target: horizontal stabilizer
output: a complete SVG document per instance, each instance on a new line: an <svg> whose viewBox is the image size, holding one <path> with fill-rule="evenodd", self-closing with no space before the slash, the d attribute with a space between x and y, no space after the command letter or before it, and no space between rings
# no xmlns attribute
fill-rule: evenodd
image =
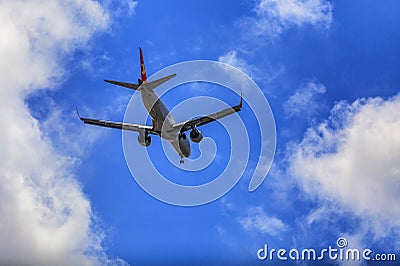
<svg viewBox="0 0 400 266"><path fill-rule="evenodd" d="M110 80L104 80L105 82L120 86L128 88L135 90L137 90L139 86L138 84L134 84L125 82L114 81Z"/></svg>
<svg viewBox="0 0 400 266"><path fill-rule="evenodd" d="M168 76L167 76L154 81L149 82L148 81L145 85L146 88L150 90L152 90L157 87L169 80L175 77L176 75L177 74L173 74Z"/></svg>

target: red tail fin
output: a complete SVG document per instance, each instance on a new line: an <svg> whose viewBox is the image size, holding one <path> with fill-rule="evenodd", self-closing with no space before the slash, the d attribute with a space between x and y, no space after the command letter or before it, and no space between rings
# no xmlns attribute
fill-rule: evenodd
<svg viewBox="0 0 400 266"><path fill-rule="evenodd" d="M142 51L141 47L140 49L139 47L140 51L140 56L141 72L141 78L144 84L145 83L146 83L147 78L146 73L145 64L144 66L144 61Z"/></svg>

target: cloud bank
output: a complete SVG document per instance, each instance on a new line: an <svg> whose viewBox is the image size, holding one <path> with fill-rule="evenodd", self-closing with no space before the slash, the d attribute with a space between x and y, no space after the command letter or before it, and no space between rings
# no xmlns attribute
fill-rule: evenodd
<svg viewBox="0 0 400 266"><path fill-rule="evenodd" d="M56 264L79 265L106 263L108 260L101 246L103 234L95 225L90 203L83 193L71 170L76 159L56 150L51 141L43 131L39 121L32 116L25 102L26 96L42 88L52 88L59 84L64 75L63 60L78 48L84 46L96 32L106 30L109 25L109 15L100 4L94 1L61 1L0 1L0 72L2 76L0 83L0 113L2 124L0 135L0 226L0 264Z"/></svg>
<svg viewBox="0 0 400 266"><path fill-rule="evenodd" d="M392 98L385 100L379 97L358 100L350 104L341 101L335 105L329 119L315 127L309 128L301 144L293 147L291 159L291 174L296 177L305 192L312 197L328 204L333 202L341 207L337 211L349 211L362 219L364 233L371 231L377 237L389 236L394 230L398 230L400 225L400 164L400 111L400 94Z"/></svg>

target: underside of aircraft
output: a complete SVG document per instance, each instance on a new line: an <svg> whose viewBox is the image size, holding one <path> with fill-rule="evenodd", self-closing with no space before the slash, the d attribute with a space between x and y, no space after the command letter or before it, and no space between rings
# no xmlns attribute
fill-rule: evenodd
<svg viewBox="0 0 400 266"><path fill-rule="evenodd" d="M242 96L240 99L240 104L208 115L199 117L189 120L180 122L176 122L172 115L162 101L154 91L155 88L175 77L176 73L153 81L147 81L146 71L141 47L140 52L141 78L138 79L138 84L109 80L104 80L105 82L131 89L139 91L141 95L142 101L147 111L152 119L152 125L145 125L110 121L88 118L84 118L80 116L77 109L78 117L86 124L125 130L135 131L139 133L138 138L138 143L143 146L148 147L151 143L151 135L157 135L164 139L168 140L180 157L180 163L184 163L183 158L191 155L190 143L185 132L190 131L189 136L190 140L198 144L203 138L202 132L196 128L234 113L240 111L242 107Z"/></svg>

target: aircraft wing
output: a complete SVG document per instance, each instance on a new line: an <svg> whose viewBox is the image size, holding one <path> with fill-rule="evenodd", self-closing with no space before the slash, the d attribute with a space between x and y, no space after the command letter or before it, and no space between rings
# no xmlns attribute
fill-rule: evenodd
<svg viewBox="0 0 400 266"><path fill-rule="evenodd" d="M117 129L133 131L140 132L145 132L149 134L153 134L157 136L158 132L154 130L152 126L137 124L126 123L109 121L94 119L88 118L84 118L80 117L79 112L77 111L79 119L85 123L85 124L89 124L99 126L112 128Z"/></svg>
<svg viewBox="0 0 400 266"><path fill-rule="evenodd" d="M173 125L174 128L181 128L181 132L184 132L191 129L192 127L196 127L201 126L219 119L232 114L241 110L242 106L242 96L238 105L228 108L225 109L208 115L199 117L194 119L178 123Z"/></svg>

